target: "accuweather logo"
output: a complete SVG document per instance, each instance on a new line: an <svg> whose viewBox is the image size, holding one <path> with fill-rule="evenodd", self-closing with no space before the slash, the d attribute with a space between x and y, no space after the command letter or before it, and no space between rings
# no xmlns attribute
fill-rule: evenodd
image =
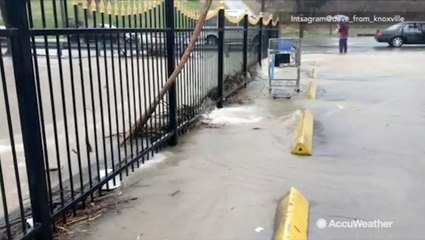
<svg viewBox="0 0 425 240"><path fill-rule="evenodd" d="M378 220L367 221L359 219L355 219L347 221L342 221L330 219L329 221L323 218L319 218L316 222L316 224L317 228L321 229L330 228L391 228L394 222L392 221L384 221L377 219Z"/></svg>

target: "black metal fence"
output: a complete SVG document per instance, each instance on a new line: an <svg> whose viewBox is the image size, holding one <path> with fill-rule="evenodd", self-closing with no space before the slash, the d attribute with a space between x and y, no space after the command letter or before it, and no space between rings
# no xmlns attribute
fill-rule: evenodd
<svg viewBox="0 0 425 240"><path fill-rule="evenodd" d="M0 30L0 97L3 101L0 105L0 179L1 203L3 210L0 214L0 229L3 239L52 239L55 224L63 223L88 201L119 184L122 179L150 159L164 146L177 144L178 137L189 123L212 105L222 107L223 99L235 89L234 76L240 76L236 88L247 85L246 75L248 68L266 56L268 39L278 36L278 22L270 19L266 21L261 15L255 17L245 14L241 17L227 16L223 7L210 12L196 46L178 80L158 106L146 125L133 135L131 141L123 141L129 132L135 128L141 116L152 102L181 58L182 54L188 43L199 14L184 7L181 2L171 0L159 1L133 1L5 0L6 13L4 17L7 28Z"/></svg>

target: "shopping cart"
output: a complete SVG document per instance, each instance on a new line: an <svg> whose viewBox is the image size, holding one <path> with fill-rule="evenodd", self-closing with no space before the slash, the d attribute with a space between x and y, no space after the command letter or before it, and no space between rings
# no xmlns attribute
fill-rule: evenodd
<svg viewBox="0 0 425 240"><path fill-rule="evenodd" d="M283 97L290 98L295 94L297 94L300 90L300 80L301 48L301 39L297 38L273 38L269 40L268 56L269 68L269 91L273 98Z"/></svg>

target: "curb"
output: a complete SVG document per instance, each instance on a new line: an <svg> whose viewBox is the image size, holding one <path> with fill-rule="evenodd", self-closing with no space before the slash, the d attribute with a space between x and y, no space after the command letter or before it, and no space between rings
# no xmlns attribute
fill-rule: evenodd
<svg viewBox="0 0 425 240"><path fill-rule="evenodd" d="M311 111L306 109L302 112L302 116L299 121L296 132L296 141L293 147L291 152L292 154L303 155L312 155L313 147L312 149L313 141L313 116Z"/></svg>
<svg viewBox="0 0 425 240"><path fill-rule="evenodd" d="M315 99L316 97L316 86L313 81L310 81L308 85L307 92L307 99Z"/></svg>
<svg viewBox="0 0 425 240"><path fill-rule="evenodd" d="M309 205L308 201L303 195L300 191L293 187L292 186L288 193L280 199L277 209L275 219L274 231L273 236L273 240L307 240L308 238Z"/></svg>

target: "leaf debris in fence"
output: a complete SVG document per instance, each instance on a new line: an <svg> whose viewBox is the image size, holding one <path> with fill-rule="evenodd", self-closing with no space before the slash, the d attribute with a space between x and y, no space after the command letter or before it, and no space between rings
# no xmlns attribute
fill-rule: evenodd
<svg viewBox="0 0 425 240"><path fill-rule="evenodd" d="M54 224L57 235L66 234L72 234L71 227L77 225L85 224L93 221L101 217L104 212L108 210L116 208L121 204L130 202L138 199L138 197L130 197L124 198L117 196L121 194L108 194L93 199L93 201L85 204L85 208L80 210L70 211L65 215L65 223L63 218L57 219Z"/></svg>

